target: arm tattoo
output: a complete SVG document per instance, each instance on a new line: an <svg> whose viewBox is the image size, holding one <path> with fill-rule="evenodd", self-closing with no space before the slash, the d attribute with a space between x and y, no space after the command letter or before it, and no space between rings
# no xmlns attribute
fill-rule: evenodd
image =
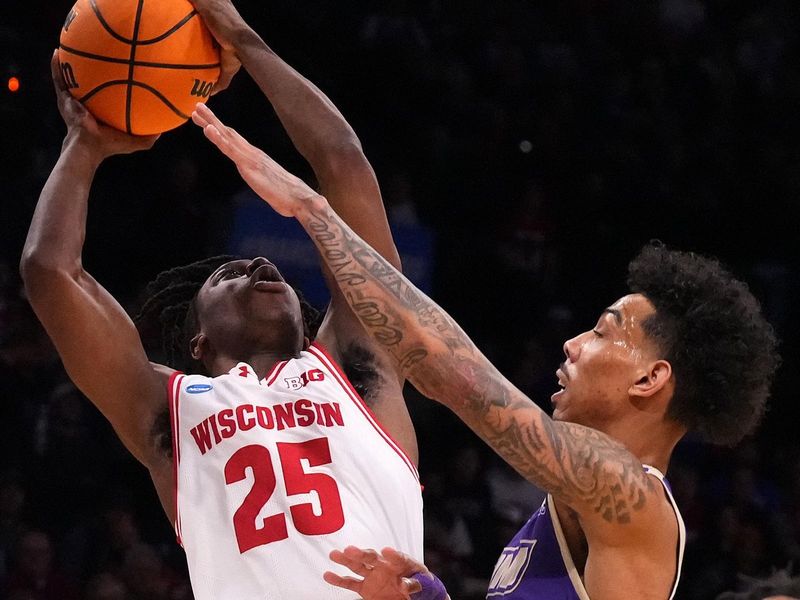
<svg viewBox="0 0 800 600"><path fill-rule="evenodd" d="M620 444L601 432L575 424L554 422L500 374L447 313L414 286L383 258L353 233L329 208L312 209L301 218L352 309L370 335L396 359L404 375L423 393L451 408L469 426L521 474L581 513L591 512L609 523L628 524L633 514L645 506L647 495L656 489L651 478L645 474L640 462Z"/></svg>

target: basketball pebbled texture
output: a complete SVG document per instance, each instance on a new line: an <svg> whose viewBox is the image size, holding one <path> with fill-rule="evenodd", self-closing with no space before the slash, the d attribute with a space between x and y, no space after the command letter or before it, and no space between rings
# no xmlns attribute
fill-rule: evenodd
<svg viewBox="0 0 800 600"><path fill-rule="evenodd" d="M188 119L196 103L206 101L219 77L220 69L219 51L211 35L188 0L78 0L67 17L60 36L59 58L65 82L73 96L82 102L95 117L108 125L135 135L150 135L176 128Z"/></svg>

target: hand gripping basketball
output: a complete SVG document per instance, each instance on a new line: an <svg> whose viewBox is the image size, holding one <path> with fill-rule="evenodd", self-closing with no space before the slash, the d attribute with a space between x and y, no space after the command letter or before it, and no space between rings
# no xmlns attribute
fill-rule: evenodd
<svg viewBox="0 0 800 600"><path fill-rule="evenodd" d="M228 87L232 79L241 66L236 54L236 40L242 32L250 29L233 4L228 0L189 0L200 15L221 49L220 56L221 70L219 79L212 92L213 96Z"/></svg>
<svg viewBox="0 0 800 600"><path fill-rule="evenodd" d="M133 136L99 123L80 102L71 95L63 78L57 49L51 58L51 73L57 98L58 110L68 129L68 134L80 135L81 138L88 142L91 148L99 153L101 158L118 154L126 154L151 148L159 136L155 135L147 136Z"/></svg>

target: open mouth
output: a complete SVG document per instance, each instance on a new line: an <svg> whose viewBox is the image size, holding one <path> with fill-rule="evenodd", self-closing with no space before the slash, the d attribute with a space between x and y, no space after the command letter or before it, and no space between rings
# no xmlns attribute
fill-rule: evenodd
<svg viewBox="0 0 800 600"><path fill-rule="evenodd" d="M568 378L564 371L560 368L556 371L556 375L558 382L559 387L563 390L567 387Z"/></svg>
<svg viewBox="0 0 800 600"><path fill-rule="evenodd" d="M285 288L285 283L276 267L270 263L266 263L256 268L250 276L250 286L254 289L266 291L274 291Z"/></svg>

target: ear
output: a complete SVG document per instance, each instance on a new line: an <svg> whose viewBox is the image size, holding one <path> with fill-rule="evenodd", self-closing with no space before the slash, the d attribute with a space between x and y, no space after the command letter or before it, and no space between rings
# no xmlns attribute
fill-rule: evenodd
<svg viewBox="0 0 800 600"><path fill-rule="evenodd" d="M672 372L670 363L665 360L658 360L647 365L647 370L642 372L640 378L628 389L629 395L647 399L666 387L672 378Z"/></svg>
<svg viewBox="0 0 800 600"><path fill-rule="evenodd" d="M198 333L190 340L190 353L193 359L202 362L203 358L207 353L209 344L208 338L202 333Z"/></svg>
<svg viewBox="0 0 800 600"><path fill-rule="evenodd" d="M302 350L306 350L310 347L311 343L309 339L309 338L304 336Z"/></svg>

